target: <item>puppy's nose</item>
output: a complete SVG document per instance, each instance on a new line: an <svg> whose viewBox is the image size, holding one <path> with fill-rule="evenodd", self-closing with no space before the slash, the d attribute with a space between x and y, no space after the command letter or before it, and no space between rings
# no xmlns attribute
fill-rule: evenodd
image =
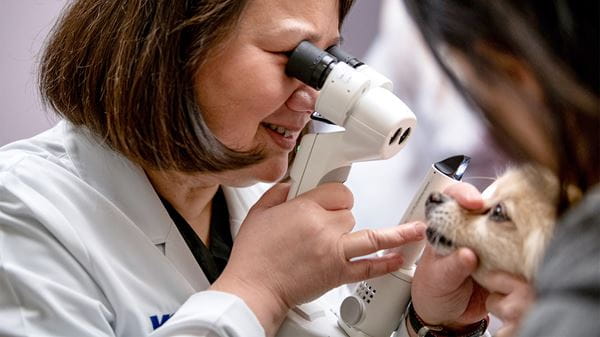
<svg viewBox="0 0 600 337"><path fill-rule="evenodd" d="M434 193L431 193L426 203L431 204L441 204L448 200L448 198L444 195L442 193L436 192L432 192Z"/></svg>
<svg viewBox="0 0 600 337"><path fill-rule="evenodd" d="M428 219L431 213L432 212L439 206L449 199L449 198L441 193L437 192L432 192L429 196L425 202L425 214Z"/></svg>

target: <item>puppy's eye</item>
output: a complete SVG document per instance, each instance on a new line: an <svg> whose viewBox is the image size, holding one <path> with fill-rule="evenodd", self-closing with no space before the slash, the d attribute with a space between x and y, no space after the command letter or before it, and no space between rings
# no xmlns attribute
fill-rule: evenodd
<svg viewBox="0 0 600 337"><path fill-rule="evenodd" d="M509 221L511 220L507 214L506 213L505 207L501 203L491 208L490 213L490 219L494 221L500 222Z"/></svg>

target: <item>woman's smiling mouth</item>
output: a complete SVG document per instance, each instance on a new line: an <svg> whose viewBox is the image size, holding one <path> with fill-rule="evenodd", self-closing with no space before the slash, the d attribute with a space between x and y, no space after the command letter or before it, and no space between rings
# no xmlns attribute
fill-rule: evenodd
<svg viewBox="0 0 600 337"><path fill-rule="evenodd" d="M285 127L278 125L264 122L260 124L267 130L267 132L278 146L283 149L287 151L293 150L296 144L297 137L299 133L299 130L289 129Z"/></svg>
<svg viewBox="0 0 600 337"><path fill-rule="evenodd" d="M292 131L281 126L278 126L274 124L266 123L262 123L270 129L278 133L284 137L285 138L291 138L292 136Z"/></svg>

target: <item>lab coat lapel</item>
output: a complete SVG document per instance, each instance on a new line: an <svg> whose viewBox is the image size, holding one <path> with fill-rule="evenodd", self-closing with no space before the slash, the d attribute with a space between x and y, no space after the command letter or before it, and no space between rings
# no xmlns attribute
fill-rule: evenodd
<svg viewBox="0 0 600 337"><path fill-rule="evenodd" d="M209 284L206 278L167 212L144 172L141 168L114 151L99 145L85 129L77 128L66 122L63 122L67 128L65 144L67 151L81 178L96 189L126 214L150 240L155 245L159 246L164 245L164 255L196 292L208 288Z"/></svg>
<svg viewBox="0 0 600 337"><path fill-rule="evenodd" d="M173 227L166 239L165 246L165 255L188 281L196 291L206 290L210 285L208 280L192 254L181 234L176 227Z"/></svg>
<svg viewBox="0 0 600 337"><path fill-rule="evenodd" d="M88 131L82 128L73 127L70 123L65 122L65 127L69 129L66 133L69 138L65 142L67 151L81 178L97 190L114 204L118 206L150 239L155 244L163 244L172 226L172 221L142 169L118 153L98 143Z"/></svg>

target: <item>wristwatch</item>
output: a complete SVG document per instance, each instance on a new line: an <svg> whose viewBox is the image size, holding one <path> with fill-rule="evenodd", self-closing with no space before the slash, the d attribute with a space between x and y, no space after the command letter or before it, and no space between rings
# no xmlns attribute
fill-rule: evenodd
<svg viewBox="0 0 600 337"><path fill-rule="evenodd" d="M480 321L462 328L460 330L450 329L443 326L433 326L425 324L416 312L412 304L410 302L408 313L408 318L412 327L419 337L479 337L483 336L487 328L489 320L489 316Z"/></svg>

